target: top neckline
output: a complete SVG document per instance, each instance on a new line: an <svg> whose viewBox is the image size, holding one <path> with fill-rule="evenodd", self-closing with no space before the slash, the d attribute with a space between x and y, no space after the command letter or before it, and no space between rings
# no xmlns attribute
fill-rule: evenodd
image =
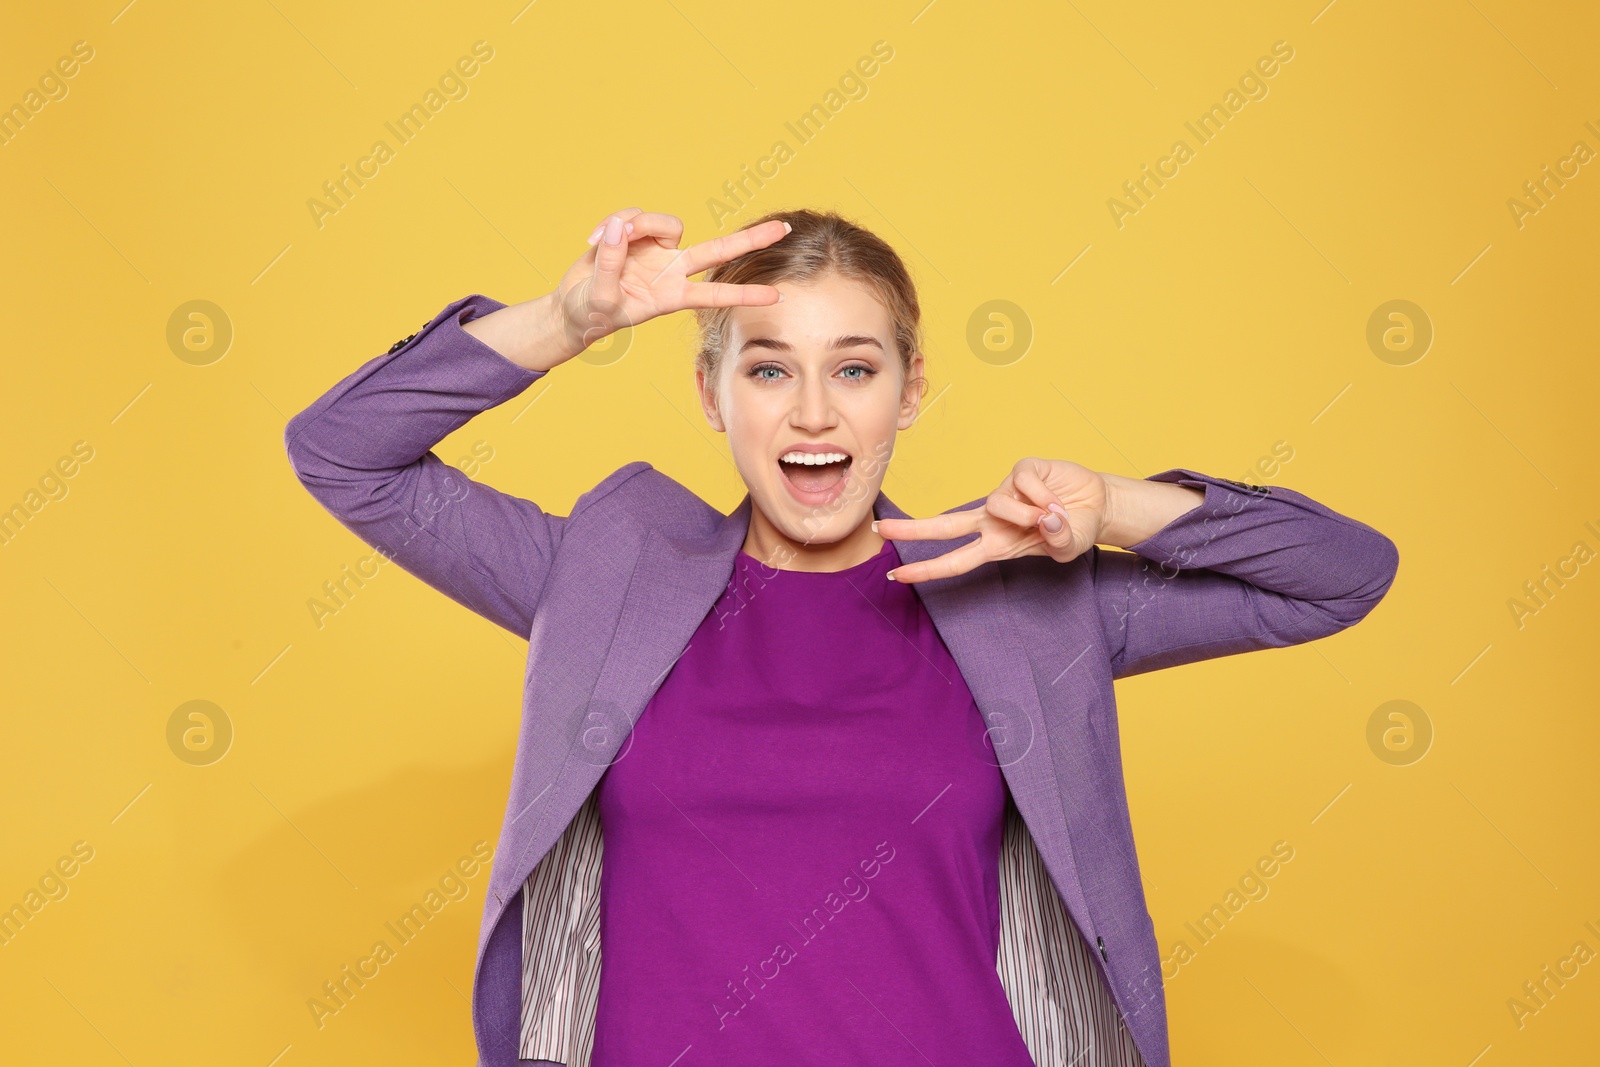
<svg viewBox="0 0 1600 1067"><path fill-rule="evenodd" d="M892 542L886 538L878 553L865 561L841 570L829 571L808 571L774 568L742 549L737 550L737 556L741 564L746 567L761 567L764 572L776 570L778 574L820 578L839 578L860 575L883 566L886 558L893 562L899 561Z"/></svg>

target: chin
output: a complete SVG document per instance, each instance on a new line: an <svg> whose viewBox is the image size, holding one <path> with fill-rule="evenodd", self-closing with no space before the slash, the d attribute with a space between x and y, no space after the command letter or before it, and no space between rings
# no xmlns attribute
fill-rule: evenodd
<svg viewBox="0 0 1600 1067"><path fill-rule="evenodd" d="M848 492L837 494L827 506L807 506L797 501L787 486L777 485L770 488L763 510L769 521L785 536L798 543L815 546L834 544L845 539L859 527L869 509L868 503L860 498L851 498Z"/></svg>

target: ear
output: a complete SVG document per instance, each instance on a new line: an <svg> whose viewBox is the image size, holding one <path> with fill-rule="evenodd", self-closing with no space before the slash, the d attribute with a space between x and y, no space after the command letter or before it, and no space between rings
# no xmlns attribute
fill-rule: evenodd
<svg viewBox="0 0 1600 1067"><path fill-rule="evenodd" d="M926 383L922 380L924 361L922 353L918 352L914 354L903 388L898 424L900 431L909 429L917 417Z"/></svg>
<svg viewBox="0 0 1600 1067"><path fill-rule="evenodd" d="M703 410L710 425L718 432L726 432L715 397L710 394L707 389L706 377L703 369L697 368L695 374L696 388L700 398Z"/></svg>

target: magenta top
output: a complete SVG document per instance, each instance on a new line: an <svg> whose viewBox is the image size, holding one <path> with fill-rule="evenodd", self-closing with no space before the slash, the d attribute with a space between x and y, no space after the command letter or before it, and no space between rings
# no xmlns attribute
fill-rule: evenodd
<svg viewBox="0 0 1600 1067"><path fill-rule="evenodd" d="M998 976L999 910L998 864L1007 789L971 693L914 589L883 577L899 560L889 541L874 558L839 572L776 571L740 550L731 581L635 724L598 786L604 845L600 906L601 968L591 1067L701 1067L744 1063L925 1067L929 1064L1034 1067Z"/></svg>

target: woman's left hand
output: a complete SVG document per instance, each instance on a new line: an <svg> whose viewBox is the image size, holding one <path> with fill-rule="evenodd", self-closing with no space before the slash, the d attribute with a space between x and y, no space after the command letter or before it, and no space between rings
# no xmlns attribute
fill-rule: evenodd
<svg viewBox="0 0 1600 1067"><path fill-rule="evenodd" d="M894 580L909 583L958 575L991 561L1029 555L1046 555L1060 562L1070 561L1093 547L1107 522L1111 489L1105 476L1074 462L1028 457L1019 461L998 488L977 508L924 518L882 519L873 524L876 531L888 540L953 539L977 532L980 537L940 557L896 567L892 573Z"/></svg>

